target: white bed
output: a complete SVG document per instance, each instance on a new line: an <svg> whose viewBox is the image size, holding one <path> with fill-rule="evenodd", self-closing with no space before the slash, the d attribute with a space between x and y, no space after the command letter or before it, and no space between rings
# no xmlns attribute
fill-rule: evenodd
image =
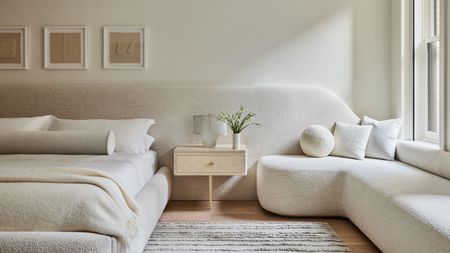
<svg viewBox="0 0 450 253"><path fill-rule="evenodd" d="M112 155L77 155L29 154L0 155L0 174L2 168L18 168L43 167L47 168L52 167L80 167L100 170L108 174L118 182L131 195L135 197L149 181L154 175L158 169L157 158L156 152L151 150L143 154L127 154L115 153Z"/></svg>
<svg viewBox="0 0 450 253"><path fill-rule="evenodd" d="M129 252L141 253L170 196L171 182L171 173L169 169L164 167L158 170L156 152L150 151L143 154L125 154L115 153L109 156L105 155L42 155L26 154L0 155L0 174L3 169L43 168L62 167L85 168L94 169L106 173L120 184L123 189L127 191L129 195L134 197L140 209L142 221L142 229L139 235L130 242ZM75 232L61 231L24 231L8 232L0 232L0 252L62 252L95 252L116 253L121 251L117 239L108 235L79 231Z"/></svg>

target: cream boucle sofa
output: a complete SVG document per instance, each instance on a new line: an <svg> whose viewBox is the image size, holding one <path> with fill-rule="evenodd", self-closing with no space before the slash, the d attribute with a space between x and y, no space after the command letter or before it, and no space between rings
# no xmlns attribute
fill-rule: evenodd
<svg viewBox="0 0 450 253"><path fill-rule="evenodd" d="M314 158L303 156L266 156L259 159L257 167L257 192L260 203L268 211L287 216L340 216L347 217L357 226L384 252L450 252L450 154L425 145L409 142L399 142L397 148L398 161L389 161L373 159L357 160L338 157Z"/></svg>

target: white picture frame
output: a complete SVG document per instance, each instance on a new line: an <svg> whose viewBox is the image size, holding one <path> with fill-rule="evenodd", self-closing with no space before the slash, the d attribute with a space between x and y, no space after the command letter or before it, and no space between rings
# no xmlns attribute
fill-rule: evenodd
<svg viewBox="0 0 450 253"><path fill-rule="evenodd" d="M17 38L13 37L9 38L5 37L15 33L19 34L19 43L20 49L14 50L0 50L0 69L10 70L17 69L28 69L28 27L0 27L0 43L8 43L8 44L12 43L14 48L17 48ZM19 62L10 62L15 60L17 54L17 50L20 52ZM3 33L6 36L2 36Z"/></svg>
<svg viewBox="0 0 450 253"><path fill-rule="evenodd" d="M147 43L148 29L146 26L103 26L103 69L147 69L148 63L148 47ZM139 42L138 48L134 45ZM120 39L125 40L120 44ZM136 35L140 35L137 40ZM139 48L139 52L135 51ZM122 50L122 54L118 52Z"/></svg>
<svg viewBox="0 0 450 253"><path fill-rule="evenodd" d="M44 69L80 69L82 70L87 69L87 61L88 51L87 44L88 30L86 26L72 26L68 27L46 26L44 29ZM69 38L72 44L66 44L63 42ZM79 40L79 44L73 44Z"/></svg>

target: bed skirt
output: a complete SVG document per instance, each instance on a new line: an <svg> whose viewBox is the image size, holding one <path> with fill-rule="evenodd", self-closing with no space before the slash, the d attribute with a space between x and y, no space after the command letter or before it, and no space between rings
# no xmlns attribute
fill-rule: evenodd
<svg viewBox="0 0 450 253"><path fill-rule="evenodd" d="M84 232L0 232L0 251L8 253L19 252L50 253L83 253L88 252L111 253L119 253L115 238L106 235ZM171 191L172 174L170 169L163 167L156 173L137 196L136 200L139 205L143 223L143 230L140 236L131 241L130 248L130 253L142 253L146 243L158 221L170 197Z"/></svg>

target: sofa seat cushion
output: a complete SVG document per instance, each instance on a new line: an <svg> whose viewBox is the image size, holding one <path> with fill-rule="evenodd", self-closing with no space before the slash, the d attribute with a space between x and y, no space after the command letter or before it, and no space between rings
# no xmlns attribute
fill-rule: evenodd
<svg viewBox="0 0 450 253"><path fill-rule="evenodd" d="M347 171L344 181L342 196L344 212L380 249L386 252L443 252L442 250L450 247L450 182L445 179L398 161L371 160L363 170L352 169Z"/></svg>
<svg viewBox="0 0 450 253"><path fill-rule="evenodd" d="M401 162L388 162L387 166L377 166L364 172L356 170L348 171L349 174L362 181L373 190L379 192L391 200L397 205L409 212L413 215L427 223L433 224L437 227L443 225L448 228L446 232L450 239L450 184L449 180L436 176Z"/></svg>
<svg viewBox="0 0 450 253"><path fill-rule="evenodd" d="M341 188L342 182L344 174L343 173L345 166L339 163L349 159L338 158L334 157L318 158L314 158L303 156L264 156L258 161L257 168L257 187L258 199L261 205L267 210L278 214L290 216L342 216L342 209L340 204ZM334 166L326 166L331 163Z"/></svg>
<svg viewBox="0 0 450 253"><path fill-rule="evenodd" d="M347 173L345 179L343 186L342 197L342 204L345 211L345 215L373 242L379 247L382 252L399 252L418 253L427 252L431 253L444 252L450 247L450 240L447 235L438 229L439 225L438 222L431 225L430 222L435 222L429 216L425 216L424 219L419 219L412 209L406 209L395 195L389 196L382 190L366 183L366 181L352 173ZM418 206L422 203L415 202Z"/></svg>
<svg viewBox="0 0 450 253"><path fill-rule="evenodd" d="M418 220L430 227L432 229L443 235L447 238L448 242L448 247L450 250L450 194L446 195L432 194L408 194L395 197L394 201L396 204Z"/></svg>
<svg viewBox="0 0 450 253"><path fill-rule="evenodd" d="M450 181L406 164L398 161L393 162L377 160L373 160L362 170L348 170L347 175L359 180L373 191L377 192L390 200L393 204L398 206L421 221L430 225L439 231L445 233L450 241Z"/></svg>
<svg viewBox="0 0 450 253"><path fill-rule="evenodd" d="M330 156L322 158L313 158L305 156L288 156L279 155L275 156L266 156L259 159L257 167L257 186L258 200L265 209L272 212L283 215L296 216L343 216L341 201L341 189L344 176L347 169L364 167L365 161Z"/></svg>
<svg viewBox="0 0 450 253"><path fill-rule="evenodd" d="M342 195L342 204L346 216L362 231L384 252L443 252L450 247L450 236L448 223L450 218L448 213L450 201L450 186L447 180L399 162L388 162L390 166L372 167L365 171L357 170L348 170L344 181Z"/></svg>
<svg viewBox="0 0 450 253"><path fill-rule="evenodd" d="M450 195L450 181L399 161L389 161L374 159L365 159L359 168L349 168L352 170L348 170L348 174L357 178L362 181L374 190L382 193L393 198L405 194L439 194Z"/></svg>

